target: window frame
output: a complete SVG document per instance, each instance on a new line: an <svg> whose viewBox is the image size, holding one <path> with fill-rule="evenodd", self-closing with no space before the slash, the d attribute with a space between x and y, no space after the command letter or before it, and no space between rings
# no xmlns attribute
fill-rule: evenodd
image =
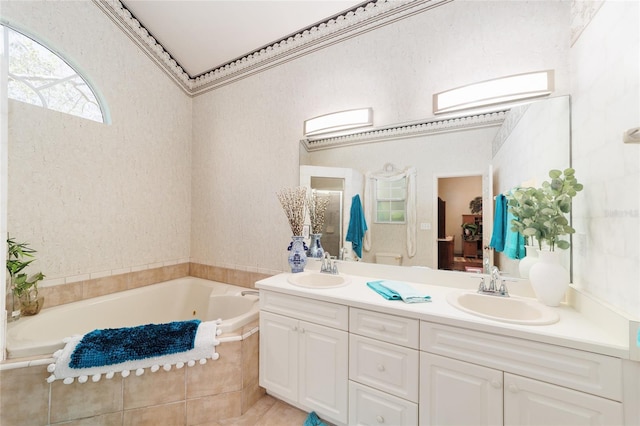
<svg viewBox="0 0 640 426"><path fill-rule="evenodd" d="M3 33L4 47L8 62L7 73L7 98L16 101L21 102L81 118L99 123L110 124L111 120L106 103L100 93L85 74L79 71L79 67L55 49L28 32L8 24L0 20L0 29ZM18 78L12 75L11 64L13 55L10 47L11 39L14 34L23 37L47 51L61 67L67 67L74 73L62 76L52 74L34 75L23 75ZM77 82L77 87L74 87L76 95L73 99L71 107L63 108L49 101L51 96L43 96L42 92L61 85L73 80ZM38 99L39 102L31 102L24 98L17 98L11 88L12 82L17 82L27 89L32 91L33 99ZM93 113L83 113L84 108L74 111L75 106L81 98L94 105ZM58 80L49 84L45 84L35 87L29 82L28 78L45 80L49 78ZM59 101L63 106L67 100L60 95L52 99ZM97 107L99 116L95 111ZM63 87L62 90L70 91Z"/></svg>
<svg viewBox="0 0 640 426"><path fill-rule="evenodd" d="M374 215L374 223L381 224L407 224L407 177L403 176L395 179L384 179L376 178L374 182L375 203L374 206L375 210ZM388 213L388 220L379 218L381 212ZM402 213L402 220L394 220L394 214ZM381 210L381 204L388 205L389 209ZM393 206L398 203L402 203L402 208L400 209ZM401 182L401 186L394 186L397 182ZM401 194L395 194L393 193L401 190ZM387 192L387 194L381 194L381 190ZM380 188L381 184L387 188Z"/></svg>

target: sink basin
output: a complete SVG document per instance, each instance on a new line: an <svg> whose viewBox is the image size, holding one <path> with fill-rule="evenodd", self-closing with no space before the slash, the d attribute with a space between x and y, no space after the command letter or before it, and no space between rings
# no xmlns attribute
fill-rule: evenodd
<svg viewBox="0 0 640 426"><path fill-rule="evenodd" d="M347 276L339 274L335 275L326 273L312 272L302 272L300 273L291 274L288 278L288 282L294 285L307 288L323 289L340 287L349 284L350 280Z"/></svg>
<svg viewBox="0 0 640 426"><path fill-rule="evenodd" d="M453 292L448 294L447 299L448 303L458 309L471 314L494 320L508 323L528 325L545 325L552 324L558 321L559 317L556 311L534 300L516 297L515 296L507 297L480 294L473 292Z"/></svg>

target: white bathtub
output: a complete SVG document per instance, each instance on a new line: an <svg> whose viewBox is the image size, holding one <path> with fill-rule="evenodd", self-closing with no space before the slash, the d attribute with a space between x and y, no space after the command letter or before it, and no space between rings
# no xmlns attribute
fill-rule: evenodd
<svg viewBox="0 0 640 426"><path fill-rule="evenodd" d="M84 334L95 329L128 327L145 324L198 319L202 321L215 320L220 318L224 321L219 326L223 333L231 332L257 319L259 314L258 297L253 295L240 296L247 288L191 277L186 277L149 286L44 309L37 315L30 317L22 317L17 322L9 324L7 331L7 355L9 359L29 356L48 355L63 347L63 338Z"/></svg>

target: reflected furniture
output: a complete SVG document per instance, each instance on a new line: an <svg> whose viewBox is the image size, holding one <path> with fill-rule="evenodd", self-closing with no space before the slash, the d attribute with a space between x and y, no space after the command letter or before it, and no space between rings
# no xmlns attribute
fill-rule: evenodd
<svg viewBox="0 0 640 426"><path fill-rule="evenodd" d="M462 214L462 224L473 224L477 226L477 232L471 236L465 236L464 230L462 235L463 241L463 257L468 258L482 258L483 254L482 247L482 215L468 214Z"/></svg>

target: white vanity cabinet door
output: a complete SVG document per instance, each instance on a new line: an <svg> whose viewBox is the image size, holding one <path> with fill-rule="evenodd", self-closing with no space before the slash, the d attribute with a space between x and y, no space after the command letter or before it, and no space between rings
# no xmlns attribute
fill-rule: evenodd
<svg viewBox="0 0 640 426"><path fill-rule="evenodd" d="M314 410L330 421L342 423L347 423L348 397L348 332L300 321L299 326L300 348L299 369L299 403Z"/></svg>
<svg viewBox="0 0 640 426"><path fill-rule="evenodd" d="M272 394L290 403L308 411L315 410L323 418L338 424L346 424L348 412L348 332L310 323L270 312L260 311L260 355L259 384Z"/></svg>
<svg viewBox="0 0 640 426"><path fill-rule="evenodd" d="M420 392L419 411L420 425L444 426L449 425L465 425L474 426L489 425L494 426L503 424L503 373L500 371L444 357L422 352L420 356Z"/></svg>
<svg viewBox="0 0 640 426"><path fill-rule="evenodd" d="M416 404L357 383L349 381L349 398L350 402L349 419L349 425L366 426L382 426L387 425L391 426L412 425L416 425L418 421L418 409Z"/></svg>
<svg viewBox="0 0 640 426"><path fill-rule="evenodd" d="M504 378L504 424L510 426L521 425L532 426L581 425L587 426L623 425L622 404L618 402L539 381L505 373Z"/></svg>
<svg viewBox="0 0 640 426"><path fill-rule="evenodd" d="M298 355L299 351L298 320L262 311L260 315L260 331L259 384L271 392L276 393L283 398L293 401L298 399Z"/></svg>

